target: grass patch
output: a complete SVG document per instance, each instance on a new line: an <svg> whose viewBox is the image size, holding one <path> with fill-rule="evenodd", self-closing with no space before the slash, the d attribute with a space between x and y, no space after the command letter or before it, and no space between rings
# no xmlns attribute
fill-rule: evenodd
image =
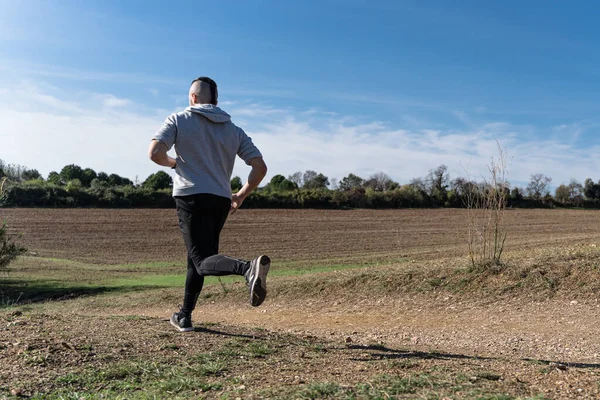
<svg viewBox="0 0 600 400"><path fill-rule="evenodd" d="M400 375L378 375L371 380L350 385L343 385L332 381L315 382L287 389L274 389L266 390L261 393L264 397L282 399L292 398L297 399L342 399L346 400L357 399L421 398L425 399L456 398L471 398L491 400L503 400L524 399L523 397L505 393L498 393L498 388L495 387L495 379L470 380L460 374L456 375L435 373L415 373ZM531 400L535 399L542 400L543 396L525 398Z"/></svg>
<svg viewBox="0 0 600 400"><path fill-rule="evenodd" d="M32 399L57 399L84 398L88 399L115 398L171 398L175 399L182 398L199 397L201 393L218 390L224 387L222 383L215 381L213 377L221 375L225 368L223 363L218 360L208 360L203 362L197 361L184 365L174 365L170 362L152 362L145 360L122 362L108 366L104 369L99 371L87 371L77 374L71 373L56 379L55 384L60 388L49 393L38 393Z"/></svg>
<svg viewBox="0 0 600 400"><path fill-rule="evenodd" d="M546 297L560 291L575 291L580 295L600 291L600 284L596 277L600 260L600 248L593 246L578 246L573 248L552 249L524 260L521 254L508 256L504 265L488 270L476 270L467 266L467 260L451 260L444 263L434 263L405 264L406 259L394 257L396 264L381 266L365 264L364 260L345 263L334 263L335 258L320 260L317 265L308 261L274 263L270 273L271 278L299 278L281 281L269 291L272 299L280 296L297 298L300 292L304 297L321 296L325 293L343 297L350 289L358 295L374 293L385 294L408 292L423 293L445 291L458 294L484 293L488 295L501 295L521 293ZM162 262L113 265L98 265L59 259L29 256L16 261L9 274L0 277L0 308L7 308L26 303L111 293L118 294L140 290L155 289L182 288L185 278L185 266ZM205 298L221 295L238 285L232 294L237 295L244 292L243 278L236 276L207 277L203 294ZM312 279L317 274L328 274L328 279ZM355 273L340 273L347 271L358 271Z"/></svg>
<svg viewBox="0 0 600 400"><path fill-rule="evenodd" d="M40 302L48 300L64 300L86 295L95 295L110 292L118 291L117 288L97 285L76 283L54 280L47 281L39 280L13 279L0 281L2 288L0 291L0 308L8 308L17 306L24 303Z"/></svg>
<svg viewBox="0 0 600 400"><path fill-rule="evenodd" d="M263 358L270 355L275 353L277 351L269 343L256 341L250 341L246 347L246 352L250 357L259 358Z"/></svg>
<svg viewBox="0 0 600 400"><path fill-rule="evenodd" d="M138 276L130 278L125 278L114 280L107 282L108 286L116 288L159 288L182 287L185 281L185 277L183 274L179 275L172 275L152 275Z"/></svg>
<svg viewBox="0 0 600 400"><path fill-rule="evenodd" d="M185 280L185 266L162 262L115 265L97 265L62 259L27 256L20 258L14 265L10 273L0 277L0 308L9 308L21 304L51 300L63 300L77 297L110 293L119 294L138 290L182 287ZM364 268L364 264L352 263L354 264L328 264L292 269L291 264L283 268L277 263L271 271L270 277L297 276L330 272L351 269ZM215 277L206 277L205 288L214 285L243 283L243 277L235 276L224 276L219 279ZM211 291L205 291L205 296L212 296Z"/></svg>

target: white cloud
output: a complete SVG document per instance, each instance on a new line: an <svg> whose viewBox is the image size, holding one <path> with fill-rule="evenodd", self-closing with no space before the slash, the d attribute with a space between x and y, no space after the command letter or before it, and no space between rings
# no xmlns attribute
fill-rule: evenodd
<svg viewBox="0 0 600 400"><path fill-rule="evenodd" d="M129 99L119 98L111 94L107 94L99 96L102 102L102 105L107 108L113 108L124 107L131 104L131 102Z"/></svg>
<svg viewBox="0 0 600 400"><path fill-rule="evenodd" d="M584 131L586 129L579 123L574 123L572 124L562 124L558 126L553 127L553 132L556 136L565 140L569 140L572 142L576 142Z"/></svg>
<svg viewBox="0 0 600 400"><path fill-rule="evenodd" d="M146 154L148 144L151 136L165 117L154 114L134 113L120 107L127 102L116 97L97 94L91 97L101 99L108 108L94 107L85 107L84 100L78 101L66 100L37 91L32 86L25 89L20 84L18 90L7 88L0 90L0 157L6 161L37 169L45 176L51 171L59 170L65 165L73 163L100 171L113 172L132 178L139 174L141 180L156 170L147 159Z"/></svg>
<svg viewBox="0 0 600 400"><path fill-rule="evenodd" d="M543 173L551 177L555 186L574 178L582 181L588 177L598 179L597 172L600 168L600 146L582 149L575 146L570 137L539 140L535 127L512 125L501 121L469 126L467 130L414 128L391 125L382 121L362 122L354 117L330 115L323 111L280 109L263 105L235 102L228 109L236 122L245 129L262 151L269 166L269 177L278 174L289 175L296 171L315 170L339 179L352 172L365 178L378 171L385 172L401 183L408 183L412 178L423 176L441 164L446 164L452 177L465 176L464 165L475 179L487 171L487 166L492 157L497 157L496 139L505 147L509 158L509 179L513 183L527 182L533 173ZM143 179L160 168L147 160L146 151L150 138L169 112L163 110L143 110L143 106L129 107L130 101L108 94L95 94L105 107L93 108L85 107L84 99L53 89L19 85L19 89L0 88L0 157L6 161L36 168L44 175L72 163L102 171ZM246 178L249 167L238 161L233 173ZM419 126L427 126L421 120Z"/></svg>

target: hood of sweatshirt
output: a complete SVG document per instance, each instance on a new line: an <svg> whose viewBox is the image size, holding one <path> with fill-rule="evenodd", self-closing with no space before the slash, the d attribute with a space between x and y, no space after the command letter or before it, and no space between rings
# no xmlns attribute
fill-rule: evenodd
<svg viewBox="0 0 600 400"><path fill-rule="evenodd" d="M196 105L188 107L185 110L193 113L200 114L204 116L213 122L218 123L223 123L227 122L231 120L231 116L222 110L218 107L211 104L196 104Z"/></svg>

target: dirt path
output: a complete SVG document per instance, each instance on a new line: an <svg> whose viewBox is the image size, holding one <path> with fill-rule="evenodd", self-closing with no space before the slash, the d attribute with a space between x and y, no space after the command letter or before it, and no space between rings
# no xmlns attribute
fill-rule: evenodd
<svg viewBox="0 0 600 400"><path fill-rule="evenodd" d="M288 398L286 394L266 396L264 390L299 390L312 382L336 382L344 389L388 374L405 379L434 379L435 392L418 389L419 397L446 398L480 398L468 387L489 393L510 393L512 397L497 398L600 399L600 344L599 340L600 303L595 300L557 298L540 301L527 301L522 298L471 299L445 294L407 294L353 301L329 300L324 297L308 301L275 296L257 309L250 307L241 291L222 297L202 298L193 318L198 331L187 334L176 333L167 321L177 290L148 293L157 301L148 306L132 308L107 307L112 297L105 299L101 308L93 308L94 297L75 299L55 304L46 311L50 314L24 314L25 325L18 325L9 317L4 340L7 360L18 363L31 362L24 355L49 346L41 337L59 341L53 346L63 352L72 352L71 347L80 349L82 359L73 365L73 373L81 373L76 365L93 365L113 356L115 348L121 351L116 359L125 362L145 355L160 356L161 365L172 365L162 352L172 348L187 356L221 349L219 354L229 354L242 337L248 352L262 352L262 347L269 345L273 355L256 355L270 370L268 382L252 372L254 363L240 364L237 356L227 356L227 382L216 376L221 391L206 395L211 398L238 391L240 379L244 379L246 391L240 398ZM20 365L13 370L0 371L9 381L28 382L39 378L38 369L25 376ZM65 374L64 364L52 371L47 366L41 390L55 390L57 377ZM18 343L11 342L16 329L23 330ZM81 341L92 343L93 357L86 356L88 346ZM78 321L77 329L65 328L71 321ZM330 398L325 395L302 397L297 398ZM164 300L157 299L156 293L164 293ZM257 337L266 344L253 344ZM91 331L85 327L91 324L97 329Z"/></svg>
<svg viewBox="0 0 600 400"><path fill-rule="evenodd" d="M558 299L541 302L504 301L487 304L457 301L448 295L437 299L412 297L390 300L380 299L370 304L364 302L352 305L333 302L329 304L320 301L301 303L266 302L264 306L256 309L224 299L211 304L202 304L194 315L195 323L219 323L249 327L261 327L273 331L315 335L323 338L332 337L363 344L383 343L387 346L396 347L408 346L413 349L450 352L473 355L543 360L562 363L595 364L600 368L600 303L596 301ZM170 310L164 309L147 310L148 315L166 317Z"/></svg>
<svg viewBox="0 0 600 400"><path fill-rule="evenodd" d="M466 300L464 296L418 294L375 298L354 303L316 299L312 301L289 300L275 297L258 308L252 308L238 295L201 300L194 317L197 332L179 334L166 321L172 310L171 298L144 308L86 309L83 305L94 300L84 298L73 307L66 304L51 310L41 328L61 331L60 337L69 343L81 341L82 333L63 330L60 325L72 320L93 321L99 331L83 333L100 355L102 345L111 351L121 340L128 356L152 354L158 349L177 347L187 355L222 346L224 354L231 351L231 337L260 338L278 351L261 359L270 367L269 382L253 377L249 369L235 361L228 367L231 374L246 377L247 389L254 391L238 397L251 399L262 390L293 388L313 382L336 381L344 387L387 374L414 379L424 373L442 382L464 382L494 393L510 393L514 398L561 399L600 399L600 344L599 340L600 302L592 300L560 298L527 302L522 299ZM438 398L480 398L470 392L440 391L450 396ZM207 396L216 398L236 387ZM24 339L20 346L33 346ZM34 323L24 326L29 332ZM418 392L424 399L427 392Z"/></svg>

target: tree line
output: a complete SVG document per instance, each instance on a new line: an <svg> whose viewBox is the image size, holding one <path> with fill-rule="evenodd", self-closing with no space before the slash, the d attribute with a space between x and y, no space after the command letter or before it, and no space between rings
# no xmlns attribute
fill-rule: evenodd
<svg viewBox="0 0 600 400"><path fill-rule="evenodd" d="M463 177L451 179L446 165L441 165L422 177L418 177L405 184L396 182L384 172L379 172L364 178L352 173L338 180L312 170L300 171L288 176L276 175L264 186L256 190L246 200L243 206L258 208L381 208L464 207L469 196L485 192L487 183L474 181ZM53 171L44 179L38 171L17 165L7 164L0 160L0 182L4 183L0 197L0 207L107 207L122 208L135 207L170 208L175 206L171 194L173 182L169 174L159 171L150 175L142 182L131 180L113 173L99 172L73 164L67 165L58 172ZM534 174L526 187L505 187L506 203L508 207L575 207L600 208L600 184L587 177L583 184L573 180L556 188L554 194L550 193L551 178L543 174ZM236 176L230 181L233 193L242 187L242 179Z"/></svg>
<svg viewBox="0 0 600 400"><path fill-rule="evenodd" d="M173 183L171 176L162 170L148 176L143 182L133 181L114 173L97 172L90 168L83 168L74 164L64 166L59 172L51 171L45 180L37 170L13 164L7 164L0 160L0 181L4 181L4 187L0 195L0 207L112 207L117 208L140 207L156 207L163 208L175 206L171 196L171 190Z"/></svg>

